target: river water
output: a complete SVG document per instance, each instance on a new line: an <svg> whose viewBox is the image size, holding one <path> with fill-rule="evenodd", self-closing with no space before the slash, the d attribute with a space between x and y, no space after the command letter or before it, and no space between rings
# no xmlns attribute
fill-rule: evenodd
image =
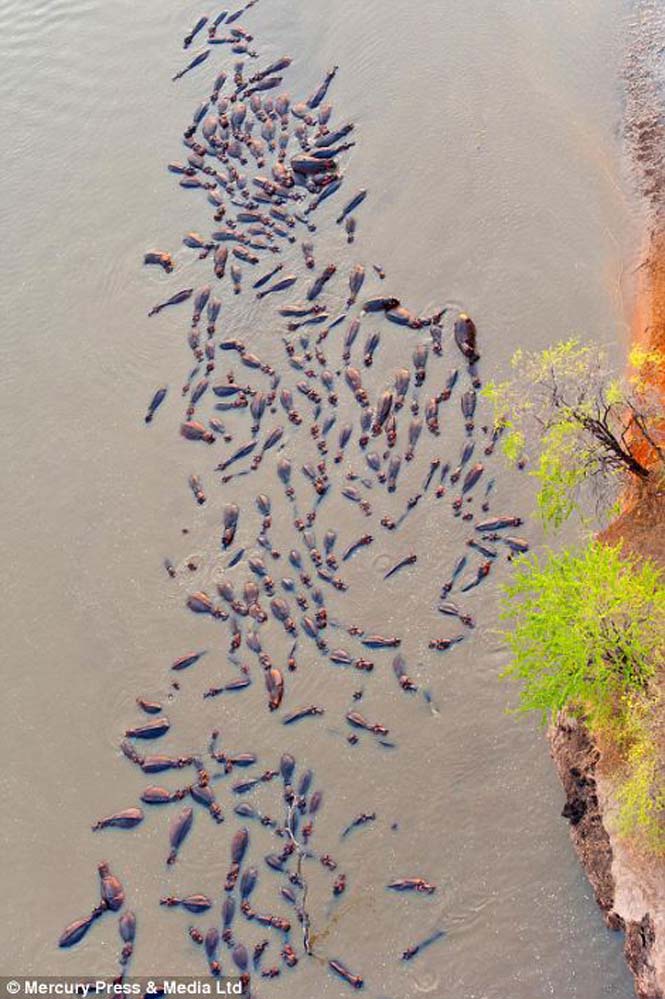
<svg viewBox="0 0 665 999"><path fill-rule="evenodd" d="M112 974L119 948L115 921L103 919L80 947L60 952L55 945L64 924L92 908L97 864L104 856L123 879L140 923L134 974L201 972L201 954L188 940L182 915L155 905L165 891L218 891L229 857L225 825L214 843L204 814L174 873L165 874L166 818L152 813L136 833L87 831L95 818L134 803L146 782L119 754L120 735L136 717L135 696L164 696L164 669L178 654L216 642L220 628L183 610L185 588L163 574L161 559L194 557L213 573L222 500L210 480L210 504L196 508L185 482L201 452L177 436L177 390L189 362L177 317L147 321L147 309L181 285L141 268L142 253L152 246L177 249L181 233L209 225L203 199L181 192L164 164L182 155L178 137L213 72L206 67L173 86L169 78L184 61L180 40L201 11L173 0L24 0L0 3L4 127L1 374L4 417L4 656L2 741L3 877L0 970L4 974ZM371 191L359 215L356 259L383 264L391 287L424 311L445 302L468 310L479 328L484 378L503 375L517 346L541 347L575 333L615 344L626 338L625 272L638 227L622 181L620 71L628 6L619 0L380 3L263 0L245 18L265 58L292 53L291 91L307 95L330 64L342 67L331 92L340 117L355 120L357 145L347 167L350 185ZM419 572L382 589L380 576L397 552L382 537L369 558L349 563L360 615L384 634L399 632L411 674L430 691L437 711L397 691L385 652L383 678L343 675L323 682L302 666L296 704L317 700L325 685L326 719L290 729L290 751L313 770L327 797L316 835L338 852L338 831L360 811L377 811L378 822L353 834L342 848L349 889L336 906L322 898L312 910L319 957L338 956L364 974L371 995L447 999L598 999L632 992L618 937L606 931L569 843L559 786L538 724L506 715L513 694L497 677L507 658L496 635L498 572L469 599L479 625L472 638L445 655L426 652L432 594L454 558L450 521L427 517L406 531L399 554L418 547ZM256 751L268 766L285 747L258 683L245 700L200 702L200 689L169 711L186 743L219 725L234 748ZM341 720L353 690L366 685L365 713L388 722L399 753L346 745ZM315 959L258 990L274 996L341 996L347 989ZM530 513L530 480L495 463L497 512ZM419 873L440 885L433 898L386 897L387 880ZM148 431L141 422L147 400L160 383L173 386L171 401ZM336 499L330 510L347 542L363 529L361 515ZM440 926L448 936L408 965L397 961L402 950ZM269 354L260 312L246 321L250 349ZM182 284L206 279L192 253L177 251ZM326 262L332 236L321 228L316 263ZM398 366L397 332L381 344ZM224 658L211 658L207 682L218 677ZM523 529L537 547L544 542L534 524ZM311 896L325 885L312 874Z"/></svg>

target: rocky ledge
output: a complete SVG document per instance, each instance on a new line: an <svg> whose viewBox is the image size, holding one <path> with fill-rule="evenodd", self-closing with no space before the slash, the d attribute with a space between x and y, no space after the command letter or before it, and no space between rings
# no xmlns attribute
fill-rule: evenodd
<svg viewBox="0 0 665 999"><path fill-rule="evenodd" d="M549 732L551 750L566 796L566 802L562 813L569 821L572 842L593 889L606 923L611 929L625 932L625 957L634 977L636 995L642 999L665 999L665 872L662 864L652 864L643 857L632 854L628 845L615 839L604 823L604 816L611 814L613 805L609 782L603 775L601 753L583 723L563 712Z"/></svg>

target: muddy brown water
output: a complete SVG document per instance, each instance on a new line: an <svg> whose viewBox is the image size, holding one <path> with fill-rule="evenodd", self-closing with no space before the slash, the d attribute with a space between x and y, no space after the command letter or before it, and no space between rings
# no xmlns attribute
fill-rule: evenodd
<svg viewBox="0 0 665 999"><path fill-rule="evenodd" d="M147 247L177 249L181 233L207 225L203 200L178 189L164 164L181 155L178 137L213 73L205 67L174 87L169 78L184 61L180 41L200 10L174 2L14 1L0 4L4 128L1 363L3 422L4 650L1 801L3 822L0 970L6 974L112 974L119 947L115 920L103 919L81 946L65 953L54 946L65 923L90 910L96 891L95 864L104 857L124 880L139 921L135 974L202 972L201 956L185 935L186 919L155 904L165 891L218 891L228 860L229 821L218 831L203 813L178 865L165 874L167 816L153 813L137 832L89 833L92 820L133 803L145 783L118 753L119 734L136 718L135 696L163 696L165 666L188 649L219 647L219 626L184 611L185 580L173 585L160 569L163 555L201 560L197 585L215 578L222 497L208 473L209 505L196 509L186 484L202 453L177 437L178 387L189 365L180 316L147 321L148 307L179 285L139 266ZM560 791L539 725L505 715L513 694L497 678L507 656L496 633L498 572L467 601L480 624L473 638L444 656L427 652L423 636L447 631L433 612L434 595L460 548L459 524L431 515L412 520L398 543L384 537L348 567L360 617L378 631L400 633L411 674L431 692L436 711L396 690L387 654L377 654L383 677L318 675L313 656L300 668L296 704L325 699L327 716L290 729L288 741L267 715L261 686L234 701L200 702L200 688L170 708L182 748L218 724L234 749L255 751L268 766L287 745L327 794L316 837L342 856L350 886L340 903L330 904L324 874L311 874L317 954L340 958L365 976L369 995L469 999L594 999L631 994L619 937L606 931L569 844ZM292 53L291 90L306 95L333 62L342 67L331 94L340 117L356 120L358 144L348 162L350 183L368 188L353 259L383 264L390 287L423 310L445 302L469 310L479 326L485 378L505 373L512 351L580 333L611 343L625 339L624 267L638 227L623 187L618 132L623 29L630 8L617 0L417 4L262 0L246 19L266 57ZM399 751L382 753L370 740L348 747L341 719L353 690L365 685L364 712L389 724ZM262 996L341 996L347 990L314 959L260 988ZM528 514L533 502L530 482L495 463L496 511ZM440 885L432 898L388 897L386 881L417 873ZM334 498L327 513L347 542L365 529L359 512ZM417 570L384 586L382 569L412 547L421 555ZM242 320L254 350L270 353L263 313L250 307ZM146 402L159 383L172 386L171 400L148 431L141 422ZM448 936L409 965L398 962L400 951L441 926ZM375 810L380 819L338 846L339 831L355 814ZM383 330L381 351L396 368L402 357L401 331ZM334 258L340 238L322 225L316 239L319 262ZM178 249L179 277L201 283L208 270ZM209 655L201 683L223 674L224 657ZM264 486L259 477L232 493L244 503ZM260 901L270 906L269 879L263 874ZM532 523L525 530L537 547L544 541ZM229 309L248 309L245 295Z"/></svg>

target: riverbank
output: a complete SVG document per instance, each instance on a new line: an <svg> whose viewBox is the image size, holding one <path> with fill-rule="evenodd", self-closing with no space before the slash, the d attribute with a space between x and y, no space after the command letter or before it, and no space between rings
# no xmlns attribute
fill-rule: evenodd
<svg viewBox="0 0 665 999"><path fill-rule="evenodd" d="M562 815L570 820L572 842L592 887L608 928L625 931L625 956L634 978L636 995L643 999L665 999L665 858L654 858L617 834L613 821L618 809L616 798L616 756L611 745L601 745L582 723L562 713L550 731L550 748L567 798ZM599 537L606 544L621 544L626 552L640 559L652 559L665 570L665 487L662 483L630 490L624 498L624 510ZM665 227L651 234L645 259L638 273L633 334L633 344L647 351L665 351ZM665 398L662 374L651 370L651 385ZM660 760L665 770L665 722L659 734ZM663 663L655 681L665 695L665 667Z"/></svg>
<svg viewBox="0 0 665 999"><path fill-rule="evenodd" d="M662 900L665 896L665 865L632 850L630 845L613 834L609 818L616 807L612 792L612 778L603 771L603 753L583 723L562 712L550 732L551 753L566 795L566 803L562 813L570 822L571 840L593 890L607 926L612 930L625 931L625 958L634 977L636 995L642 999L662 999L665 995L665 913Z"/></svg>

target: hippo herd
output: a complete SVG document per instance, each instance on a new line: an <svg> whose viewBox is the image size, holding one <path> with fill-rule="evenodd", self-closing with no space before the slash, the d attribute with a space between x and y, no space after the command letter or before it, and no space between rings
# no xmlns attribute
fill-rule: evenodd
<svg viewBox="0 0 665 999"><path fill-rule="evenodd" d="M197 560L164 559L167 575L187 586L185 608L215 621L227 667L214 685L202 684L196 696L225 707L257 683L265 687L266 720L278 752L268 767L251 749L226 746L221 728L206 732L199 750L179 753L170 741L175 733L163 703L195 683L208 649L171 658L165 697L136 697L139 718L126 727L120 748L126 762L150 779L137 802L97 820L92 830L131 829L169 813L163 832L163 864L170 868L207 828L210 850L227 851L229 866L216 898L194 890L147 900L139 915L124 910L125 890L105 862L99 865L99 896L88 914L67 925L58 942L64 949L80 942L99 920L118 913L119 981L128 973L139 923L155 905L172 909L211 975L237 974L254 996L258 980L277 977L315 954L347 985L361 990L367 970L350 968L315 939L308 875L314 864L324 868L333 902L350 888L339 861L317 841L314 824L325 800L311 769L289 752L288 735L294 725L313 726L324 737L325 695L339 670L356 671L370 683L385 678L406 696L429 698L400 650L400 635L379 633L375 622L359 622L358 584L349 581L377 541L391 553L380 573L366 560L364 583L378 594L408 587L409 572L428 553L400 545L404 525L417 518L457 525L461 547L451 561L448 545L438 553L443 575L422 598L440 611L443 633L424 636L425 659L471 639L475 623L466 601L498 563L528 549L528 542L513 533L521 518L490 513L494 482L486 472L501 430L476 426L480 355L476 328L471 317L444 305L422 314L383 290L388 279L382 265L355 260L360 212L371 196L364 187L347 191L348 156L355 144L355 125L336 121L329 98L339 67L332 67L303 101L286 93L284 77L293 59L285 55L263 66L251 32L240 21L258 1L252 0L239 10L197 19L183 39L183 49L202 45L173 75L173 82L196 73L208 92L184 128L182 159L167 165L185 194L206 199L212 214L210 233L185 233L179 254L151 248L143 263L176 278L184 258L187 274L204 265L211 271L201 286L176 287L149 310L150 317L185 306L190 310L184 337L192 358L182 390L179 431L195 466L186 482L197 507L209 507L208 490L220 484L223 505L214 525L220 567L213 584L196 587ZM349 746L397 749L387 725L359 707L365 688L356 691L340 722ZM396 893L430 896L438 888L411 870L385 884L388 900ZM340 850L349 837L369 834L377 812L364 812L341 824ZM173 405L173 391L160 385L146 407L145 422L150 425ZM406 937L400 960L409 961L446 934L439 927L416 943ZM300 703L298 676L317 671L317 703ZM276 909L263 912L252 902L258 882L270 882ZM317 251L316 233L325 226L326 247L339 243L334 262ZM455 425L462 447L446 458L442 441ZM334 524L329 513L333 496L345 515ZM247 943L249 928L265 931L258 943ZM151 752L156 739L165 739L169 752ZM263 492L251 486L260 469Z"/></svg>

